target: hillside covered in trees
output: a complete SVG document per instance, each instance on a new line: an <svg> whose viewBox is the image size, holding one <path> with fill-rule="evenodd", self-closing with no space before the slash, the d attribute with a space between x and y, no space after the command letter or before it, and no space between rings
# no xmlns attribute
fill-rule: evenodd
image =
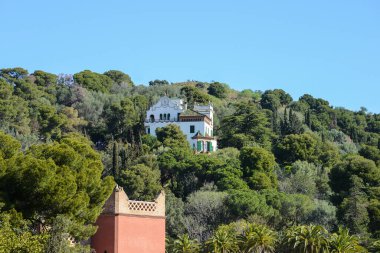
<svg viewBox="0 0 380 253"><path fill-rule="evenodd" d="M57 75L41 71L29 72L21 68L0 69L0 252L90 252L86 246L69 247L68 237L80 241L87 240L96 230L93 224L116 183L123 187L131 199L152 200L163 187L166 193L167 237L167 252L380 252L380 114L368 113L364 107L357 112L331 106L328 101L306 94L295 100L286 91L279 89L262 91L250 90L237 91L222 83L194 81L171 83L165 80L155 80L146 85L135 85L129 75L113 69L102 74L87 70L71 75ZM146 110L164 94L186 99L190 107L195 103L213 103L215 111L214 132L218 138L219 150L210 154L194 154L178 127L170 125L157 131L157 138L145 134L144 123Z"/></svg>

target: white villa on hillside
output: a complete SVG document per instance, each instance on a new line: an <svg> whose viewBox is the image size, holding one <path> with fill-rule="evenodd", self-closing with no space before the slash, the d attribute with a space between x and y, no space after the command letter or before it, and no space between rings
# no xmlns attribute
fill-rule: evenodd
<svg viewBox="0 0 380 253"><path fill-rule="evenodd" d="M156 129L160 127L164 127L170 124L175 124L179 126L182 131L187 137L189 143L193 150L197 152L211 152L217 150L217 141L213 134L213 107L211 103L207 105L194 105L194 109L188 109L186 103L181 99L171 99L165 96L160 98L158 102L155 104L147 111L145 125L146 133L156 136Z"/></svg>

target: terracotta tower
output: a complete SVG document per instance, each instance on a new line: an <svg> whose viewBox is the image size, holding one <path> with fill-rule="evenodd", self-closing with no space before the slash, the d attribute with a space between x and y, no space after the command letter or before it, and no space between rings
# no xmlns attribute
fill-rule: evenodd
<svg viewBox="0 0 380 253"><path fill-rule="evenodd" d="M91 240L91 247L98 253L165 253L165 195L163 191L158 195L154 202L129 200L126 194L121 187L116 186L110 197L106 202L102 213L97 220L98 230Z"/></svg>

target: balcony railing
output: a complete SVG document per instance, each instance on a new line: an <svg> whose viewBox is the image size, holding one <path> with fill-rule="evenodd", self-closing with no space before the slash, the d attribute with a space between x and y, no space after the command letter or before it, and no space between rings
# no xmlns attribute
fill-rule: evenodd
<svg viewBox="0 0 380 253"><path fill-rule="evenodd" d="M161 120L157 120L145 119L145 123L156 123L171 122L178 122L178 119L176 118L170 118L172 119Z"/></svg>

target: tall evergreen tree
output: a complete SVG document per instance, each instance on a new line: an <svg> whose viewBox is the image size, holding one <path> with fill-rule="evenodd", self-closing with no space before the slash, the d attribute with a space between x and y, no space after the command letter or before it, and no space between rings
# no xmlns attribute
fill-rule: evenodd
<svg viewBox="0 0 380 253"><path fill-rule="evenodd" d="M345 198L340 206L338 214L341 220L350 230L353 234L367 235L368 231L368 225L370 221L368 213L367 208L369 204L368 199L362 188L364 187L361 179L356 176L352 176L353 185L352 185L349 196Z"/></svg>
<svg viewBox="0 0 380 253"><path fill-rule="evenodd" d="M119 175L119 149L117 141L114 141L113 143L113 147L112 164L112 172L115 179L117 179Z"/></svg>

